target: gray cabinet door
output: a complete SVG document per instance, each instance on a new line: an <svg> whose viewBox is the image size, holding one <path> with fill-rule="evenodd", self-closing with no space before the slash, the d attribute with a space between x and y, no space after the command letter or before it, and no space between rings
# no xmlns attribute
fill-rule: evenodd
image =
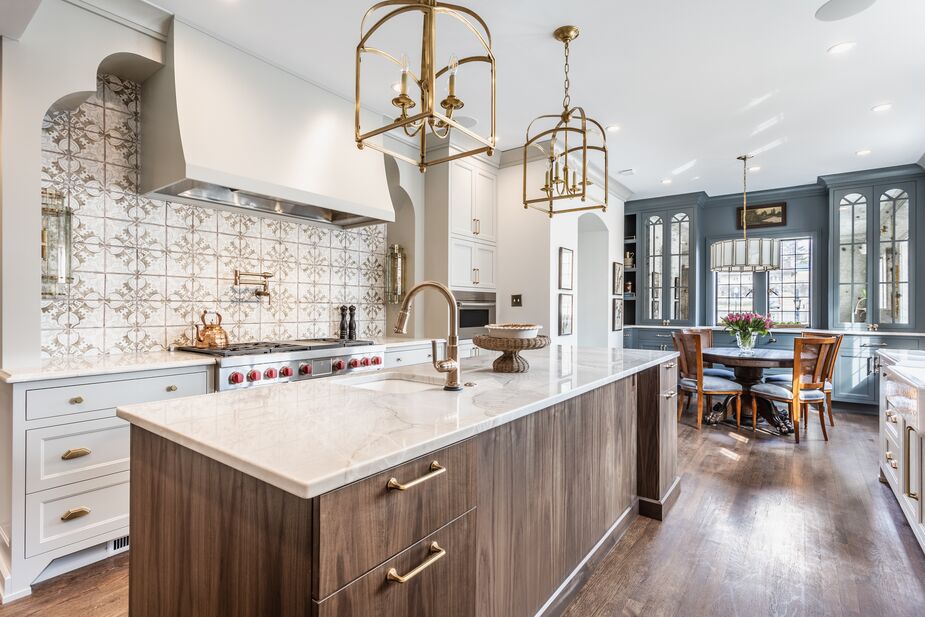
<svg viewBox="0 0 925 617"><path fill-rule="evenodd" d="M638 290L641 300L639 315L641 323L652 325L664 325L681 326L694 324L695 318L695 250L694 208L673 208L665 211L640 213L641 229L641 255L637 255L637 266L643 275L639 278Z"/></svg>

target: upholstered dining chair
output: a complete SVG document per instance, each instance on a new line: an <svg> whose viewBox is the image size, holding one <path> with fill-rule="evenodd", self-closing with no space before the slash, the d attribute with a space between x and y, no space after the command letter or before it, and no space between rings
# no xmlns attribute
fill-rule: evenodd
<svg viewBox="0 0 925 617"><path fill-rule="evenodd" d="M827 412L830 425L835 427L832 398L835 365L845 334L827 334L826 336L836 339L835 346L827 361L827 366L825 370L825 383L823 391L825 395ZM764 380L769 383L788 384L792 382L792 373L782 373L769 375ZM822 334L803 331L800 337L816 337L823 336Z"/></svg>
<svg viewBox="0 0 925 617"><path fill-rule="evenodd" d="M824 439L828 442L824 412L826 398L824 390L826 370L830 356L835 353L836 337L814 337L807 336L796 338L794 342L794 365L790 383L783 382L773 383L759 383L750 387L752 406L753 431L757 418L757 397L770 401L772 405L776 402L787 404L790 418L794 426L795 443L800 443L800 422L802 414L808 414L810 405L815 405L819 411L819 417Z"/></svg>
<svg viewBox="0 0 925 617"><path fill-rule="evenodd" d="M734 381L735 376L734 371L730 369L714 367L712 363L704 362L704 376L711 376L720 377ZM688 328L681 330L684 332L701 333L701 337L702 349L713 347L713 328L704 327L702 328Z"/></svg>
<svg viewBox="0 0 925 617"><path fill-rule="evenodd" d="M736 426L741 427L741 397L744 391L741 385L731 380L721 377L704 375L703 349L703 332L684 331L673 333L674 343L680 354L679 362L680 374L678 404L678 420L680 421L686 399L696 394L697 410L697 429L701 430L705 399L714 396L734 396L736 404Z"/></svg>

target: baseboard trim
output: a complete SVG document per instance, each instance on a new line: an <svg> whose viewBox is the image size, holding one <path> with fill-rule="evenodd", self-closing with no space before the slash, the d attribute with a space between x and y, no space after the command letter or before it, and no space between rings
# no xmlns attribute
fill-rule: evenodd
<svg viewBox="0 0 925 617"><path fill-rule="evenodd" d="M676 477L674 481L665 494L660 500L655 500L639 497L639 515L657 520L662 521L679 497L680 491L680 477Z"/></svg>
<svg viewBox="0 0 925 617"><path fill-rule="evenodd" d="M547 601L536 613L536 617L558 617L564 613L577 593L587 582L597 567L616 545L638 515L638 500L634 499L631 504L620 516Z"/></svg>

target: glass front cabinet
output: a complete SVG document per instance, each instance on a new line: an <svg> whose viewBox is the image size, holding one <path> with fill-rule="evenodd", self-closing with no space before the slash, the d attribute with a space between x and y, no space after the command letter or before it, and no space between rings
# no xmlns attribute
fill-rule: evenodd
<svg viewBox="0 0 925 617"><path fill-rule="evenodd" d="M833 278L833 298L830 325L835 328L878 330L912 330L916 325L913 319L913 287L910 266L913 262L913 249L909 234L914 227L915 184L900 182L875 186L834 190L832 194L833 267L830 271Z"/></svg>
<svg viewBox="0 0 925 617"><path fill-rule="evenodd" d="M668 326L691 325L695 323L694 287L694 209L678 208L661 211L639 212L637 219L639 230L641 255L637 256L638 265L641 269L640 284L641 303L638 309L639 323Z"/></svg>

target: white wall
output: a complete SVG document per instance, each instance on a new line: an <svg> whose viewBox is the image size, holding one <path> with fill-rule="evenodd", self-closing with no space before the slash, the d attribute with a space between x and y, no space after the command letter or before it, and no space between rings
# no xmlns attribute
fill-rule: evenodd
<svg viewBox="0 0 925 617"><path fill-rule="evenodd" d="M575 276L579 292L575 294L576 314L576 323L581 325L577 332L579 345L585 347L608 347L611 319L609 310L611 294L609 273L611 268L609 256L609 234L606 226L600 218L589 212L578 217L578 250L576 255Z"/></svg>
<svg viewBox="0 0 925 617"><path fill-rule="evenodd" d="M158 63L163 61L164 46L161 41L59 0L45 0L19 41L2 39L0 79L0 218L0 366L31 365L40 359L41 290L39 242L41 226L40 198L41 150L41 124L46 111L63 97L77 93L76 103L96 93L96 78L101 62L113 54L126 53Z"/></svg>

